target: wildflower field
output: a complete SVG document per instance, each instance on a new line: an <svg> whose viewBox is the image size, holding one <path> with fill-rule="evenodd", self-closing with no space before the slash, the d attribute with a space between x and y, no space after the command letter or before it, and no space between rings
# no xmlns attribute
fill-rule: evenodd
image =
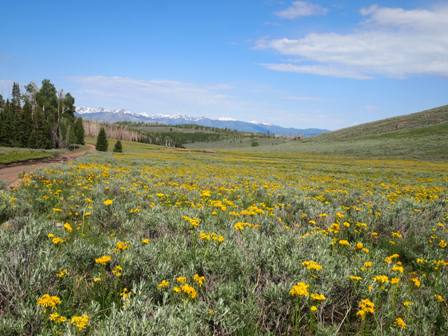
<svg viewBox="0 0 448 336"><path fill-rule="evenodd" d="M65 165L56 165L23 177L22 186L15 191L0 191L0 335L335 335L448 335L448 164L397 160L366 160L308 154L223 151L213 153L160 149L116 154L93 154Z"/></svg>

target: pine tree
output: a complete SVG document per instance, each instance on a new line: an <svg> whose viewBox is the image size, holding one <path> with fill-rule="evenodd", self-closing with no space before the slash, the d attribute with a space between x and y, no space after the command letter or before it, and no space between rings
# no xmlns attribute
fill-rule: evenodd
<svg viewBox="0 0 448 336"><path fill-rule="evenodd" d="M36 98L38 105L42 110L46 125L43 126L50 131L49 134L52 148L57 148L61 147L62 143L62 138L60 132L60 117L58 111L58 100L57 91L53 84L48 80L43 80L41 87L37 93Z"/></svg>
<svg viewBox="0 0 448 336"><path fill-rule="evenodd" d="M29 147L34 148L41 148L48 149L53 148L52 143L51 132L50 127L44 116L41 106L37 106L36 111L35 120L32 131L30 135L29 142Z"/></svg>
<svg viewBox="0 0 448 336"><path fill-rule="evenodd" d="M32 120L32 109L31 105L27 99L22 109L22 112L18 131L20 134L20 143L22 147L27 147L28 145L33 123Z"/></svg>
<svg viewBox="0 0 448 336"><path fill-rule="evenodd" d="M84 130L82 118L77 118L74 125L74 130L76 137L76 143L79 144L84 145L85 143L85 132Z"/></svg>
<svg viewBox="0 0 448 336"><path fill-rule="evenodd" d="M96 149L98 151L104 151L106 152L108 148L108 143L105 130L102 126L101 128L97 138Z"/></svg>
<svg viewBox="0 0 448 336"><path fill-rule="evenodd" d="M118 139L114 146L113 152L123 153L121 152L123 152L122 145L121 141L119 140Z"/></svg>

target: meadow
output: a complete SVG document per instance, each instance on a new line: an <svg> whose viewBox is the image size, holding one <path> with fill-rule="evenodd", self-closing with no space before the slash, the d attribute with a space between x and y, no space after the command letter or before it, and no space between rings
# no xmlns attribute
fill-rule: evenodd
<svg viewBox="0 0 448 336"><path fill-rule="evenodd" d="M21 188L0 193L0 335L369 335L442 335L448 333L448 247L448 163L406 160L366 159L294 152L226 151L205 152L159 148L140 144L133 147L124 143L124 154L92 154L64 165L54 165L23 177Z"/></svg>
<svg viewBox="0 0 448 336"><path fill-rule="evenodd" d="M38 150L25 148L21 148L1 147L0 145L0 165L13 163L31 160L40 159L50 158L56 155L59 152L56 150Z"/></svg>

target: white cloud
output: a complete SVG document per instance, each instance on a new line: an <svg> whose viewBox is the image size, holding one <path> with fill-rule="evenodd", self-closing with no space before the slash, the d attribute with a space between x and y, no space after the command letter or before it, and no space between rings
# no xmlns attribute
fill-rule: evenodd
<svg viewBox="0 0 448 336"><path fill-rule="evenodd" d="M298 17L321 15L326 14L327 10L319 5L304 1L294 1L291 6L281 11L274 13L278 16L288 19L294 19Z"/></svg>
<svg viewBox="0 0 448 336"><path fill-rule="evenodd" d="M281 72L289 72L307 74L347 78L358 79L369 79L369 77L350 70L344 70L332 67L321 65L299 65L288 63L278 63L276 64L262 64L265 68L276 71Z"/></svg>
<svg viewBox="0 0 448 336"><path fill-rule="evenodd" d="M351 33L346 34L332 33L312 33L298 39L284 38L258 42L258 48L270 48L284 55L295 57L298 64L270 64L265 66L271 70L313 74L361 79L365 79L379 75L398 78L419 74L448 76L448 10L448 6L436 8L407 10L399 8L392 8L372 6L359 11L365 20Z"/></svg>
<svg viewBox="0 0 448 336"><path fill-rule="evenodd" d="M232 88L225 84L202 85L197 85L190 83L168 80L142 80L125 77L111 76L87 76L83 77L74 77L70 79L78 85L78 90L81 94L80 96L90 104L101 105L107 103L113 107L123 107L131 109L136 112L161 113L188 113L195 114L208 111L221 110L235 103L227 92Z"/></svg>

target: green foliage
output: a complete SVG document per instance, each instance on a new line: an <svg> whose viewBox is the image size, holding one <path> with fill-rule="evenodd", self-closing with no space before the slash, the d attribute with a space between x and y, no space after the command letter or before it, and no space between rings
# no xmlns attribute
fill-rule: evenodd
<svg viewBox="0 0 448 336"><path fill-rule="evenodd" d="M85 132L84 130L82 118L77 118L75 122L74 129L76 137L76 143L79 144L84 145L85 143Z"/></svg>
<svg viewBox="0 0 448 336"><path fill-rule="evenodd" d="M104 128L102 126L97 137L96 148L97 151L107 151L108 147L108 143L106 133Z"/></svg>
<svg viewBox="0 0 448 336"><path fill-rule="evenodd" d="M55 86L48 80L43 80L40 89L33 82L25 86L25 94L21 95L19 83L14 83L12 88L11 101L4 102L2 97L0 104L0 145L15 147L47 148L62 148L74 143L83 144L84 140L82 125L82 121L76 125L74 99L68 92L64 97L61 91L58 97Z"/></svg>
<svg viewBox="0 0 448 336"><path fill-rule="evenodd" d="M122 153L123 151L122 144L120 140L117 140L117 141L114 146L113 151L114 152Z"/></svg>

